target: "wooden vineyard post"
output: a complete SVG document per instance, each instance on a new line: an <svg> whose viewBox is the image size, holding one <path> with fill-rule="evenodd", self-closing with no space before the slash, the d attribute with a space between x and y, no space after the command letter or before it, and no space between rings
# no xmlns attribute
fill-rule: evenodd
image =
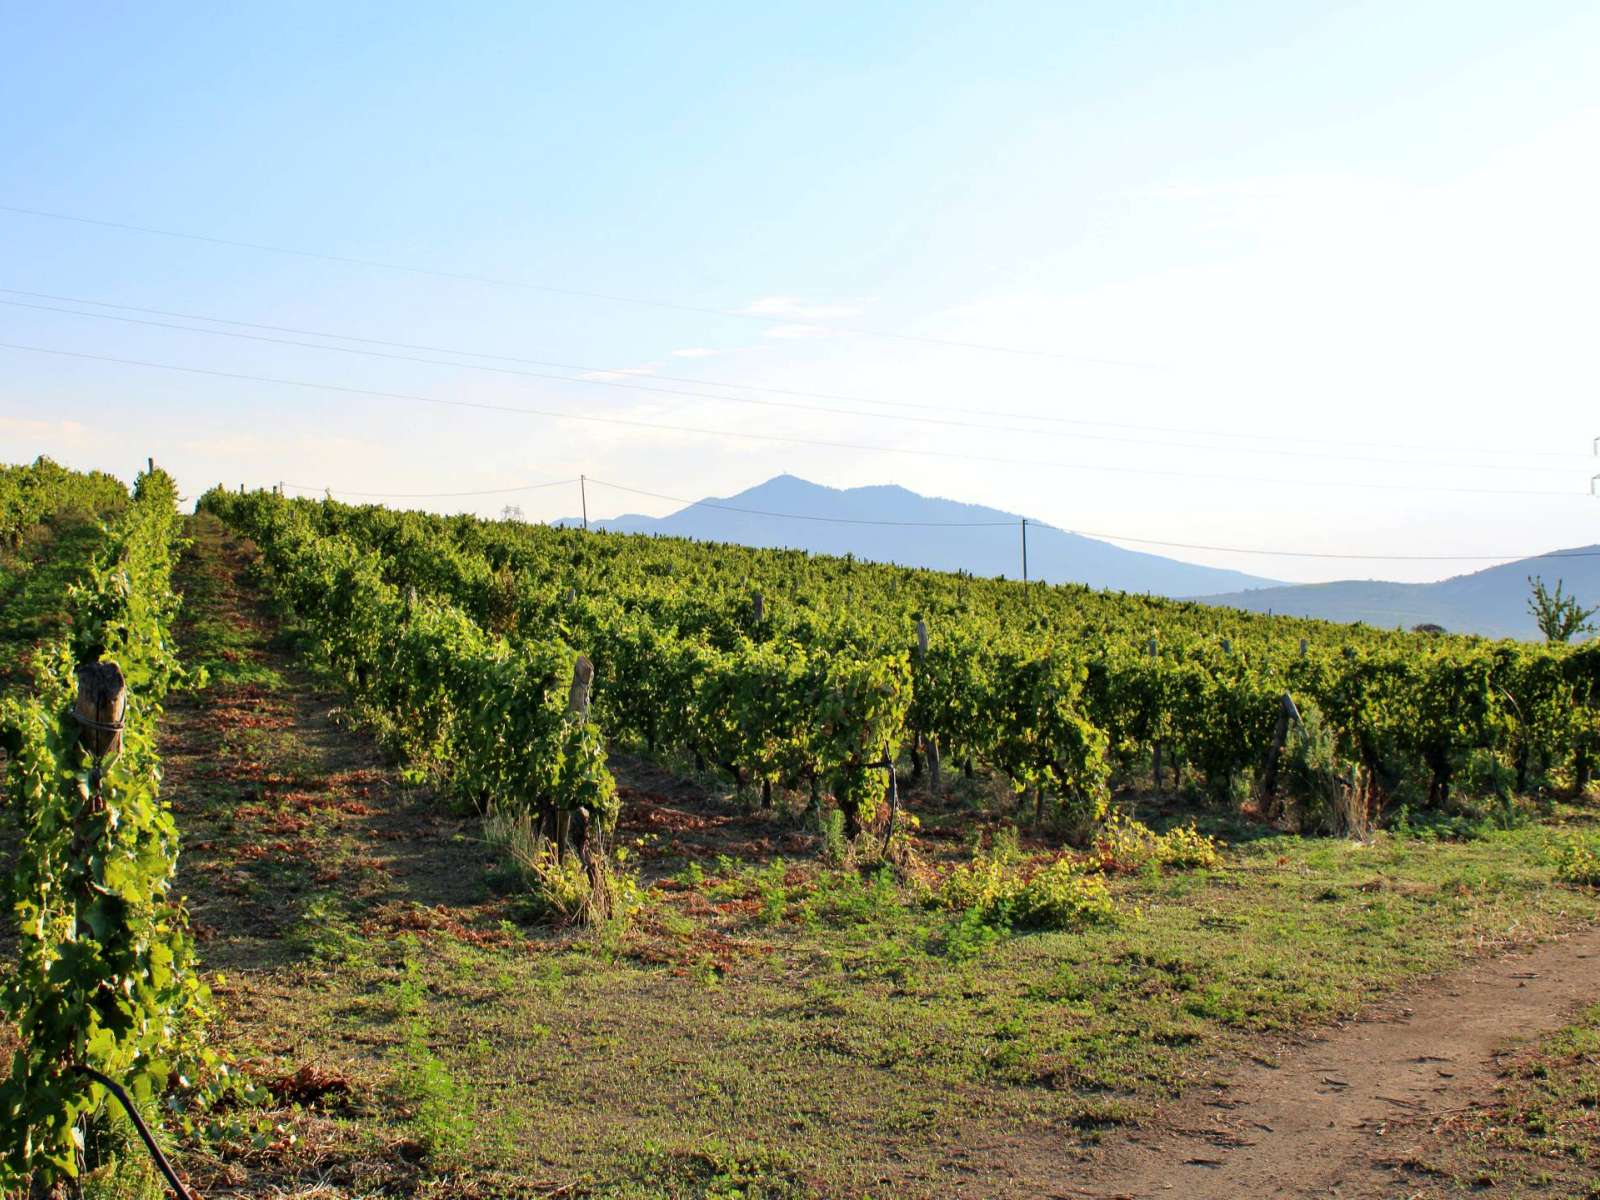
<svg viewBox="0 0 1600 1200"><path fill-rule="evenodd" d="M104 811L100 790L103 762L121 752L123 738L122 729L126 703L125 681L119 667L110 660L81 664L76 672L78 689L72 714L79 726L79 741L92 760L85 813L98 813ZM81 860L90 850L86 824L80 824L74 833L70 853L75 860Z"/></svg>
<svg viewBox="0 0 1600 1200"><path fill-rule="evenodd" d="M758 626L764 622L765 612L764 595L760 592L755 592L752 597L751 610L754 624Z"/></svg>
<svg viewBox="0 0 1600 1200"><path fill-rule="evenodd" d="M126 687L123 675L116 663L109 661L99 661L81 665L76 672L78 689L73 713L80 727L80 742L95 760L97 767L100 762L119 753L122 747L122 730L126 701Z"/></svg>
<svg viewBox="0 0 1600 1200"><path fill-rule="evenodd" d="M1286 691L1280 698L1278 715L1275 724L1263 779L1262 795L1265 804L1270 806L1276 795L1280 760L1286 741L1291 720L1299 724L1300 716L1291 696Z"/></svg>
<svg viewBox="0 0 1600 1200"><path fill-rule="evenodd" d="M592 662L583 654L579 654L575 662L572 682L569 689L568 708L568 715L580 721L587 720L590 706L590 694L594 672Z"/></svg>
<svg viewBox="0 0 1600 1200"><path fill-rule="evenodd" d="M581 723L587 721L590 707L590 695L594 672L593 663L581 652L574 663L573 676L569 689L567 709L568 718ZM573 832L573 814L564 810L553 813L550 835L556 846L558 860L564 857L570 836ZM587 812L580 821L582 833L587 833Z"/></svg>
<svg viewBox="0 0 1600 1200"><path fill-rule="evenodd" d="M1303 659L1307 658L1309 645L1307 638L1301 638L1299 641L1299 657Z"/></svg>
<svg viewBox="0 0 1600 1200"><path fill-rule="evenodd" d="M1154 740L1153 747L1153 773L1155 789L1159 795L1163 785L1163 743L1159 737ZM1159 646L1156 637L1150 637L1147 643L1147 654L1152 660L1159 656Z"/></svg>
<svg viewBox="0 0 1600 1200"><path fill-rule="evenodd" d="M927 759L930 789L933 795L938 796L942 794L942 783L939 750L936 735L927 731L919 731ZM929 636L926 623L923 619L918 619L915 628L917 643L917 652L919 661L925 661L929 645Z"/></svg>
<svg viewBox="0 0 1600 1200"><path fill-rule="evenodd" d="M559 828L558 854L564 849L569 837L589 880L594 903L603 909L597 914L602 917L609 915L603 911L605 894L600 880L600 864L605 848L595 846L600 839L595 835L592 816L587 808L581 806L572 812L561 814L558 819L564 827ZM594 674L593 663L581 652L575 662L568 700L568 717L581 722L588 720Z"/></svg>

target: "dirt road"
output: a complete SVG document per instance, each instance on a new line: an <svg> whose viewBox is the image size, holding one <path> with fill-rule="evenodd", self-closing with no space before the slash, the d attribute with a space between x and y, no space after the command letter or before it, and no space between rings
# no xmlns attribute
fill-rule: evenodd
<svg viewBox="0 0 1600 1200"><path fill-rule="evenodd" d="M1187 1095L1142 1130L1113 1139L1063 1195L1107 1198L1182 1197L1186 1200L1264 1200L1275 1197L1339 1197L1347 1200L1412 1195L1417 1178L1405 1168L1430 1121L1487 1095L1495 1079L1495 1053L1513 1041L1560 1027L1578 1008L1600 998L1600 929L1591 929L1527 953L1483 962L1388 1000L1365 1019L1334 1028L1283 1054L1274 1066L1254 1065L1236 1072L1226 1085Z"/></svg>

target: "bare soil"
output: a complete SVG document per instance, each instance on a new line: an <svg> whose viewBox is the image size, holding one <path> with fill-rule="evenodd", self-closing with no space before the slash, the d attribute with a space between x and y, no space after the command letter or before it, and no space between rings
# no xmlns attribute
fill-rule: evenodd
<svg viewBox="0 0 1600 1200"><path fill-rule="evenodd" d="M1328 1196L1351 1200L1414 1195L1423 1181L1418 1158L1431 1125L1488 1094L1497 1078L1496 1058L1510 1043L1555 1029L1600 995L1600 929L1591 928L1527 952L1482 962L1382 1003L1360 1021L1334 1027L1234 1074L1223 1084L1196 1091L1162 1110L1144 1128L1112 1137L1064 1195L1102 1198L1179 1196L1196 1200Z"/></svg>

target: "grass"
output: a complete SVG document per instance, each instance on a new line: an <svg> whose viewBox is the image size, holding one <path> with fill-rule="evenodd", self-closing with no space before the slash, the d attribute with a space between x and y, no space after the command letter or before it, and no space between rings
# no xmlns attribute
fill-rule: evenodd
<svg viewBox="0 0 1600 1200"><path fill-rule="evenodd" d="M462 1083L450 1102L471 1110L471 1136L450 1145L449 1164L491 1192L529 1174L609 1195L712 1195L701 1167L683 1170L683 1189L655 1193L643 1163L738 1160L729 1177L772 1169L777 1194L869 1194L886 1172L900 1195L927 1190L975 1144L1013 1143L982 1168L994 1184L1031 1168L1009 1156L1083 1142L1214 1069L1214 1056L1245 1053L1253 1035L1347 1014L1409 975L1458 960L1480 937L1519 940L1594 910L1592 898L1553 890L1537 849L1525 835L1443 846L1326 846L1271 840L1251 846L1218 872L1119 884L1120 898L1141 908L1110 927L1014 937L905 903L881 883L845 872L807 872L787 887L779 917L764 907L762 871L659 894L617 957L582 939L559 945L531 930L492 938L485 922L418 930L419 950L385 955L386 936L369 937L361 954L271 976L246 999L245 1036L295 1022L295 1062L332 1060L381 1095L418 1070ZM350 1186L378 1171L348 1127L307 1134L308 1146L336 1139ZM420 980L420 1009L434 1034L420 1070L413 1014L370 998ZM391 1138L406 1132L376 1110L365 1128Z"/></svg>
<svg viewBox="0 0 1600 1200"><path fill-rule="evenodd" d="M1590 1200L1600 1196L1600 1004L1588 1009L1575 1024L1515 1050L1505 1061L1493 1095L1450 1117L1431 1133L1428 1146L1412 1165L1433 1179L1428 1195L1484 1194Z"/></svg>
<svg viewBox="0 0 1600 1200"><path fill-rule="evenodd" d="M279 1135L262 1145L188 1144L182 1157L207 1193L273 1194L318 1186L327 1194L723 1197L986 1195L1057 1190L1072 1153L1261 1045L1261 1036L1346 1016L1405 980L1600 916L1597 893L1556 880L1559 845L1595 831L1593 813L1568 807L1466 840L1378 835L1370 844L1272 835L1234 819L1201 821L1225 845L1219 862L1186 850L1106 874L1109 918L1022 933L978 910L937 904L940 881L1008 826L990 810L912 803L920 822L889 864L867 861L789 812L759 813L705 795L640 762L618 761L625 811L619 839L637 858L643 891L631 922L581 930L531 922L477 818L448 815L352 728L338 697L302 670L242 579L242 557L213 524L198 521L196 553L184 563L184 652L212 673L210 692L176 701L164 754L186 844L182 870L208 968L224 969L222 1041L256 1078L271 1082L311 1068L348 1089L263 1114ZM1014 852L1018 871L1036 871L1056 848L1024 836Z"/></svg>

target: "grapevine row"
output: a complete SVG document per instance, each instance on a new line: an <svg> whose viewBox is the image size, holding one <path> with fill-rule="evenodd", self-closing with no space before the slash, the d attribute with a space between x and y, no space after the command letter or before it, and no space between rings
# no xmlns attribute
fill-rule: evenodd
<svg viewBox="0 0 1600 1200"><path fill-rule="evenodd" d="M1146 597L988 580L771 551L396 512L380 508L213 492L204 503L244 530L269 542L286 515L366 549L386 584L449 599L480 626L534 642L554 632L586 648L598 671L597 716L609 737L723 766L746 780L831 790L853 825L870 820L875 786L862 765L919 740L935 739L949 761L995 770L1078 819L1098 816L1112 772L1129 769L1157 745L1220 798L1263 762L1284 693L1320 711L1345 757L1383 790L1417 778L1435 803L1448 798L1466 755L1484 750L1512 765L1520 780L1559 764L1584 781L1600 724L1595 687L1600 651L1406 634L1247 614ZM931 636L924 652L914 632L919 619Z"/></svg>
<svg viewBox="0 0 1600 1200"><path fill-rule="evenodd" d="M81 1070L88 1067L122 1083L144 1105L166 1089L169 1074L216 1065L202 1038L209 995L196 972L184 908L172 891L179 838L170 808L161 798L157 727L168 691L183 677L171 637L178 604L170 578L179 543L175 485L163 471L141 474L82 584L73 589L71 635L39 654L32 693L0 701L0 723L7 749L7 816L18 843L7 898L16 923L17 961L4 986L3 1009L21 1037L8 1074L0 1084L0 1190L76 1175L84 1149L80 1120L102 1111L106 1094ZM93 664L128 688L120 724L101 723L89 737L73 708L79 670ZM80 477L56 482L105 501L103 480Z"/></svg>

